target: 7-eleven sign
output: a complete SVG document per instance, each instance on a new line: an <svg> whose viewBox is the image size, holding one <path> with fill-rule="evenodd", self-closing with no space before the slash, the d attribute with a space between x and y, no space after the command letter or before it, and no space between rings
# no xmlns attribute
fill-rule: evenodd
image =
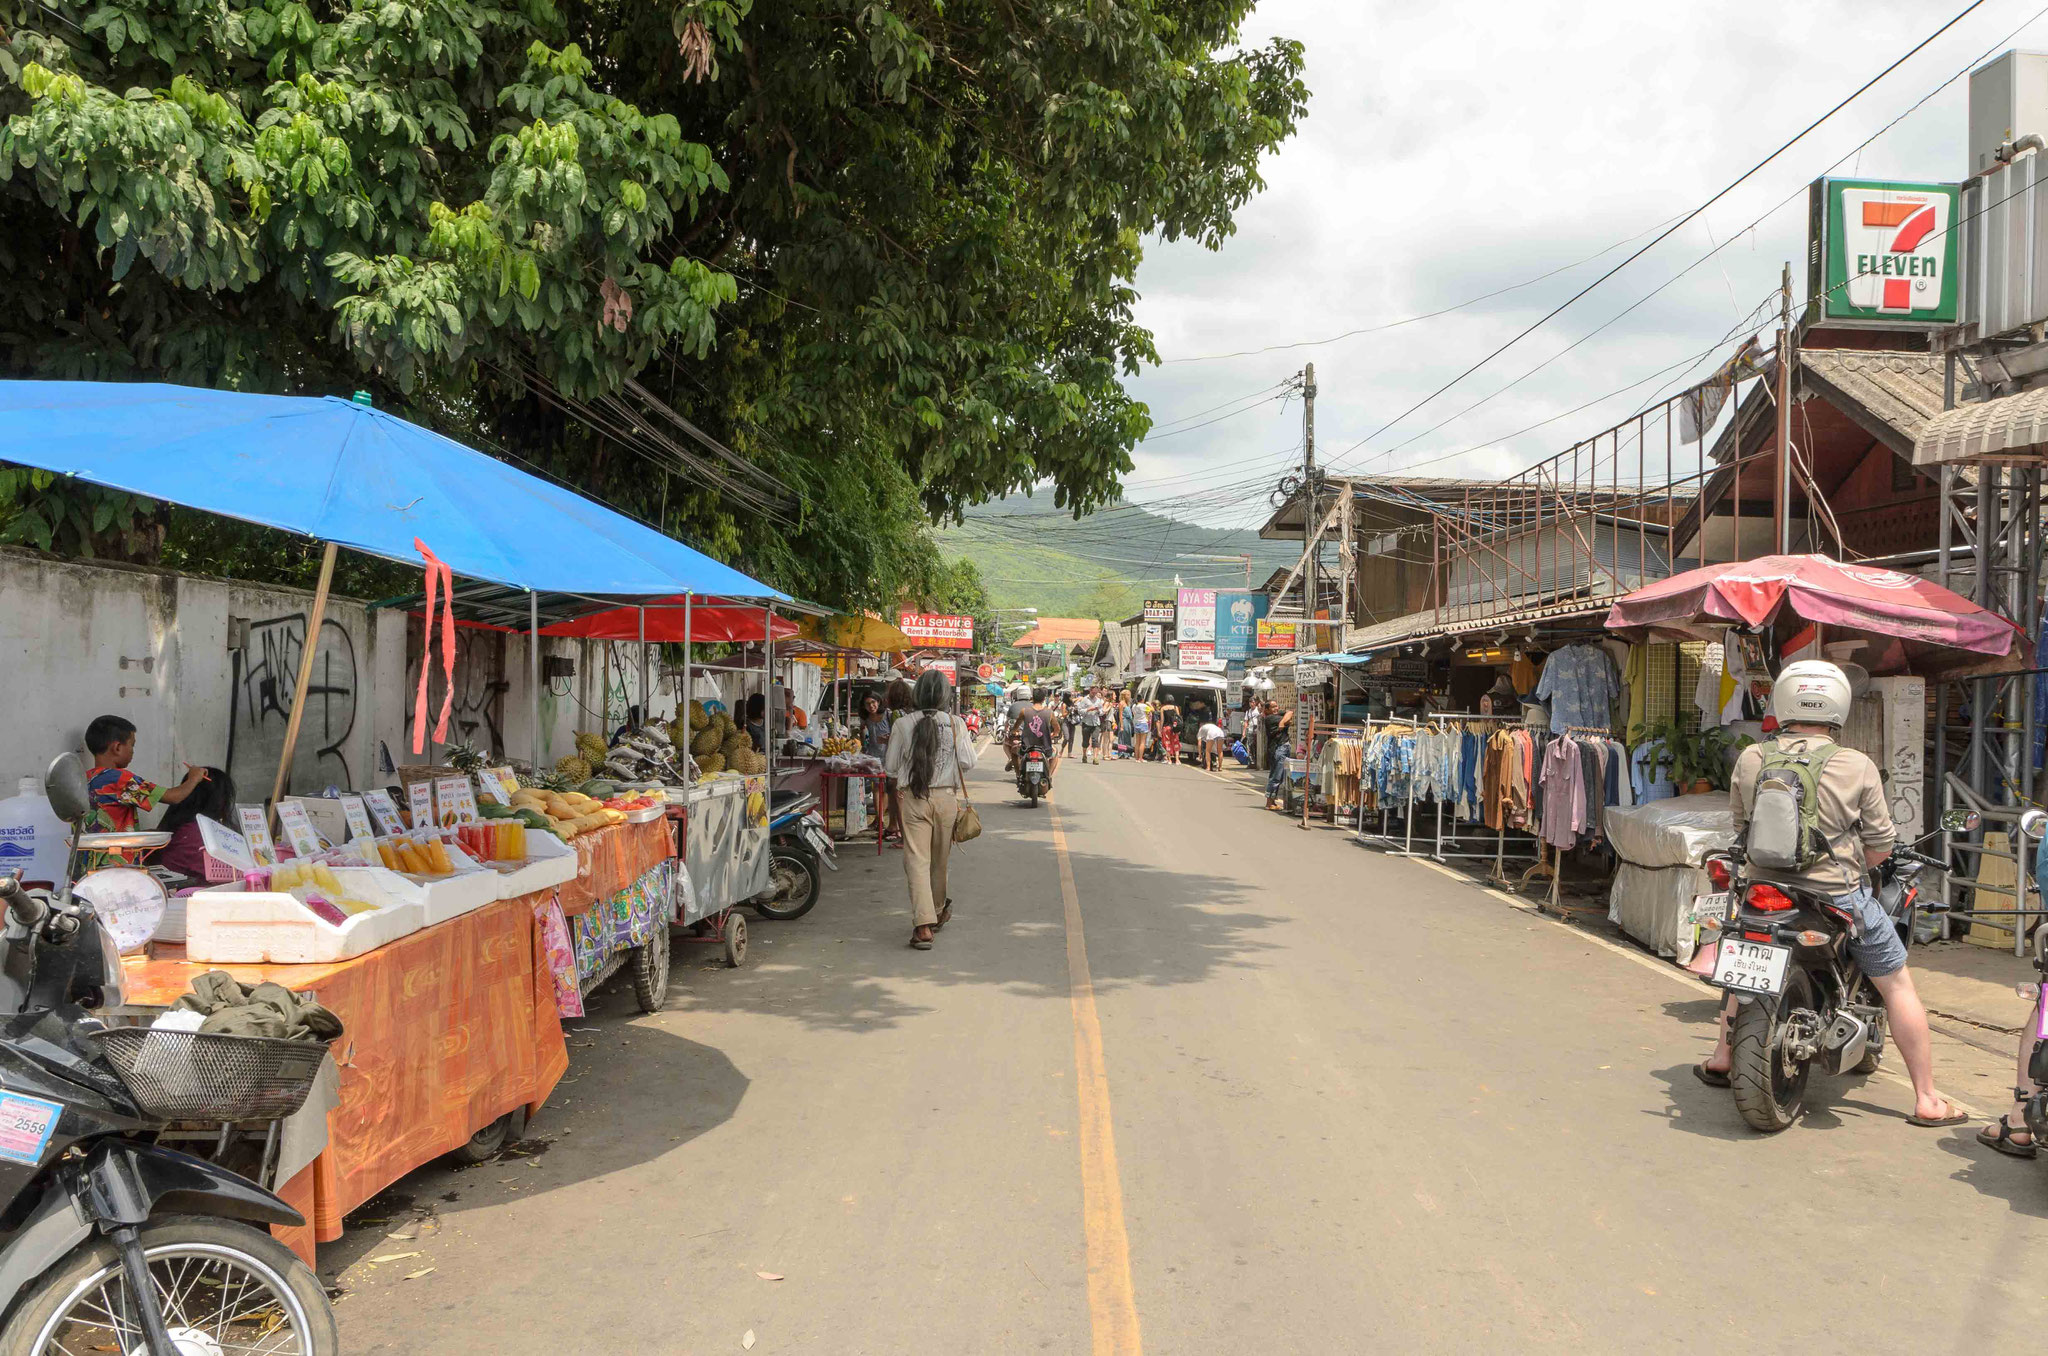
<svg viewBox="0 0 2048 1356"><path fill-rule="evenodd" d="M1886 322L1926 325L1953 323L1956 310L1956 232L1957 190L1953 185L1826 180L1815 186L1825 196L1824 295L1818 298L1824 319L1857 323Z"/></svg>

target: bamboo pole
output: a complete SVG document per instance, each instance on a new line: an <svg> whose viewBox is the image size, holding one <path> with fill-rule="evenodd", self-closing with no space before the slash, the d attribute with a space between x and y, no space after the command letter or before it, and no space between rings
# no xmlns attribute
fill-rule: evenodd
<svg viewBox="0 0 2048 1356"><path fill-rule="evenodd" d="M288 784L290 769L311 683L313 663L322 627L338 550L335 542L325 544L322 562L299 664L283 749L270 798L272 806L280 801ZM423 667L429 655L423 653ZM428 626L431 631L432 618L428 617Z"/></svg>

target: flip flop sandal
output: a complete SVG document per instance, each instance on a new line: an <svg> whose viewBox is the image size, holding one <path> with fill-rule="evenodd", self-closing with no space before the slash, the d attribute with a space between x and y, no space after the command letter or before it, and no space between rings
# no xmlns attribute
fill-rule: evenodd
<svg viewBox="0 0 2048 1356"><path fill-rule="evenodd" d="M2001 1154L2022 1159L2034 1159L2037 1155L2037 1146L2032 1143L2020 1144L2012 1140L2013 1131L2007 1116L2002 1115L1998 1120L1996 1132L1988 1127L1980 1130L1976 1137L1979 1142Z"/></svg>
<svg viewBox="0 0 2048 1356"><path fill-rule="evenodd" d="M929 950L933 949L933 940L929 938L918 938L914 932L909 942L910 949Z"/></svg>
<svg viewBox="0 0 2048 1356"><path fill-rule="evenodd" d="M953 914L952 900L948 899L938 913L935 925L935 931L945 926Z"/></svg>
<svg viewBox="0 0 2048 1356"><path fill-rule="evenodd" d="M1954 1111L1951 1115L1941 1118L1926 1118L1916 1115L1907 1117L1907 1124L1920 1128L1944 1128L1968 1123L1973 1117L1959 1111Z"/></svg>
<svg viewBox="0 0 2048 1356"><path fill-rule="evenodd" d="M1702 1083L1715 1088L1729 1088L1731 1084L1729 1076L1726 1072L1710 1070L1702 1063L1692 1066L1692 1072Z"/></svg>

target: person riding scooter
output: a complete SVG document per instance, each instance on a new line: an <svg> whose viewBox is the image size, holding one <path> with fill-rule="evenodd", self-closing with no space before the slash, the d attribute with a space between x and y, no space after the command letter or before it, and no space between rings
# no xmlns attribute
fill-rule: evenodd
<svg viewBox="0 0 2048 1356"><path fill-rule="evenodd" d="M1769 706L1781 729L1771 742L1745 748L1732 773L1730 799L1737 841L1746 841L1764 781L1793 781L1788 764L1800 763L1815 793L1818 857L1801 869L1773 869L1758 864L1759 849L1752 841L1748 865L1756 879L1827 896L1853 919L1849 951L1884 1002L1891 1038L1905 1062L1916 1099L1909 1125L1935 1127L1962 1124L1967 1118L1935 1090L1927 1015L1906 968L1907 951L1892 922L1865 881L1866 868L1882 864L1895 844L1896 834L1876 766L1867 755L1835 743L1853 702L1850 683L1840 666L1809 659L1786 665L1775 681ZM1722 1016L1716 1049L1694 1073L1710 1086L1728 1087L1732 1055L1728 1030L1736 1000L1732 994Z"/></svg>
<svg viewBox="0 0 2048 1356"><path fill-rule="evenodd" d="M1006 756L1005 772L1015 770L1020 718L1032 707L1033 689L1026 683L1013 684L1007 695L1009 703L1003 733Z"/></svg>
<svg viewBox="0 0 2048 1356"><path fill-rule="evenodd" d="M1064 732L1059 716L1044 704L1046 695L1043 689L1030 690L1027 702L1012 722L1013 739L1012 764L1024 754L1036 750L1046 757L1045 788L1048 794L1061 757L1061 743Z"/></svg>

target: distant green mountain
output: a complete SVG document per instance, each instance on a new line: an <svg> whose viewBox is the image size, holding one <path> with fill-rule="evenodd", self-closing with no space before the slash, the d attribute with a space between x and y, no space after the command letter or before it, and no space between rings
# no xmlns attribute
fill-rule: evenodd
<svg viewBox="0 0 2048 1356"><path fill-rule="evenodd" d="M1077 521L1052 507L1050 495L1031 497L1017 495L968 509L966 521L936 534L944 556L974 561L997 608L1036 607L1046 615L1096 618L1113 622L1136 613L1144 598L1170 596L1176 574L1190 586L1243 587L1244 573L1233 563L1175 559L1179 555L1251 553L1253 586L1263 583L1274 569L1293 565L1299 546L1259 540L1254 530L1210 528L1165 517L1135 506L1121 505Z"/></svg>

